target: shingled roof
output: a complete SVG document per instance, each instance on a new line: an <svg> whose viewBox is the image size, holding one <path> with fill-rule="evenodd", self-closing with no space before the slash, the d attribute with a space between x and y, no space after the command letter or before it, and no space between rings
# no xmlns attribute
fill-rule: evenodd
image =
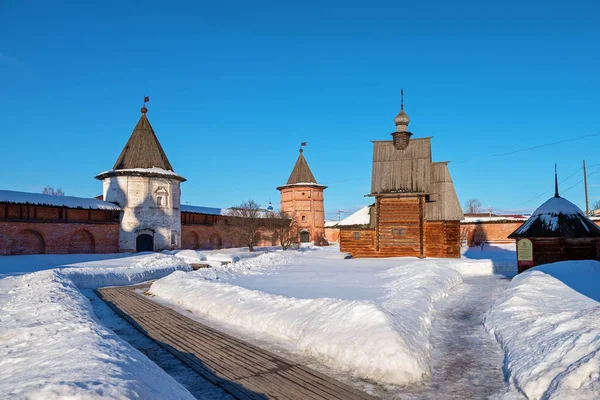
<svg viewBox="0 0 600 400"><path fill-rule="evenodd" d="M115 164L113 170L131 169L140 168L158 168L169 171L174 171L146 116L146 108L142 107L142 115L134 129L133 132Z"/></svg>
<svg viewBox="0 0 600 400"><path fill-rule="evenodd" d="M297 184L302 183L310 183L317 184L317 182L309 167L307 162L302 153L302 149L300 149L300 153L290 176L286 184L287 185Z"/></svg>
<svg viewBox="0 0 600 400"><path fill-rule="evenodd" d="M508 238L548 238L552 237L575 238L600 237L600 228L593 222L576 206L567 200L556 195L541 205L523 225L512 233Z"/></svg>

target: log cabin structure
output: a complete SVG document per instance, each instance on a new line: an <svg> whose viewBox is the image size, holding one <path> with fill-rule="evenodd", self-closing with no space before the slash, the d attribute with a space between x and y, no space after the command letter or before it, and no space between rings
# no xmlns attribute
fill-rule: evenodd
<svg viewBox="0 0 600 400"><path fill-rule="evenodd" d="M431 137L417 138L411 139L412 133L408 131L409 118L404 109L402 100L400 112L395 118L396 131L391 134L392 140L374 141L371 189L369 196L375 200L373 204L360 210L338 224L340 231L340 251L350 252L353 257L393 257L400 256L460 258L460 223L463 215L448 168L448 162L432 162L431 147Z"/></svg>
<svg viewBox="0 0 600 400"><path fill-rule="evenodd" d="M531 217L508 237L517 241L517 261L519 273L538 265L569 260L600 260L600 227L586 216L584 212L571 202L559 196L557 180L555 176L555 196L548 200L535 210Z"/></svg>

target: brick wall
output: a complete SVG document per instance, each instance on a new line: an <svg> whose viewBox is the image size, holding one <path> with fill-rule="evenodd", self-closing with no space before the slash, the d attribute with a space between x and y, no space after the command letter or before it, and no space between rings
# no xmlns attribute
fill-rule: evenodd
<svg viewBox="0 0 600 400"><path fill-rule="evenodd" d="M60 223L29 222L0 221L0 255L40 254L93 253L112 253L118 251L119 225L110 223L102 224Z"/></svg>
<svg viewBox="0 0 600 400"><path fill-rule="evenodd" d="M522 225L524 221L488 221L490 222L472 223L461 223L461 240L469 245L475 245L480 242L495 243L514 243L514 239L509 239L508 236Z"/></svg>
<svg viewBox="0 0 600 400"><path fill-rule="evenodd" d="M339 243L340 241L340 229L336 227L327 227L329 228L325 228L325 235L326 239L330 242Z"/></svg>
<svg viewBox="0 0 600 400"><path fill-rule="evenodd" d="M247 245L241 241L225 229L219 226L195 225L182 225L182 249L214 249L236 247L244 247ZM279 245L279 243L273 241L273 236L272 232L263 229L259 229L259 233L262 239L258 241L258 246L266 246Z"/></svg>

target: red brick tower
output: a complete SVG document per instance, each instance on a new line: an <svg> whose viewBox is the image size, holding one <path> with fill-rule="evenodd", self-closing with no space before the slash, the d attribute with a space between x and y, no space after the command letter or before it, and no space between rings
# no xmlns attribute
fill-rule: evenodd
<svg viewBox="0 0 600 400"><path fill-rule="evenodd" d="M324 224L324 190L327 186L319 185L313 175L304 157L302 148L300 148L298 158L291 174L286 184L277 188L281 194L281 210L291 215L294 219L298 227L300 242L310 242L325 237Z"/></svg>

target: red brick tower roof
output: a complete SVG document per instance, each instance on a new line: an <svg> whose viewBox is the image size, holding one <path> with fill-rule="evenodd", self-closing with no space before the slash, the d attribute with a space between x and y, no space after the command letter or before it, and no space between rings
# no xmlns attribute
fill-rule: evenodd
<svg viewBox="0 0 600 400"><path fill-rule="evenodd" d="M317 182L309 167L307 162L303 155L303 151L304 150L300 149L300 153L290 176L286 184L287 185L297 184L302 183L310 183L317 184Z"/></svg>

